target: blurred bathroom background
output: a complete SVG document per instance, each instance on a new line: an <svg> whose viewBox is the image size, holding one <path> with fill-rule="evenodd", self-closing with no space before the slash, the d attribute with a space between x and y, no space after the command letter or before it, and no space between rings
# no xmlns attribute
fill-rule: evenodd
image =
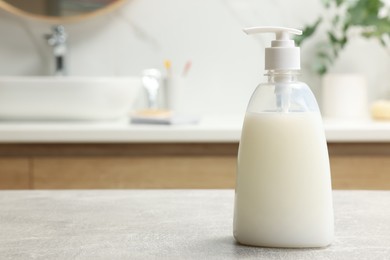
<svg viewBox="0 0 390 260"><path fill-rule="evenodd" d="M58 0L71 6L91 4L109 4L95 15L88 14L74 18L35 18L11 6L7 2L22 7L43 2L53 4L53 0L0 0L0 189L91 189L132 188L235 188L237 154L246 107L251 95L258 84L264 80L264 48L270 45L273 35L248 36L241 30L246 27L259 26L281 26L303 29L303 38L295 38L301 45L301 80L308 83L317 98L324 116L323 124L329 153L333 189L390 189L390 36L390 5L387 0L296 0L262 0ZM185 117L180 118L169 111L154 109L156 89L161 87L165 95L157 100ZM145 124L145 120L152 120L152 124Z"/></svg>
<svg viewBox="0 0 390 260"><path fill-rule="evenodd" d="M171 64L170 73L180 77L187 63L191 62L191 67L181 82L181 90L179 94L179 111L186 113L204 115L229 115L234 114L243 115L248 101L253 90L262 79L264 70L264 47L269 46L272 35L249 37L242 32L243 27L263 25L274 25L301 28L314 22L325 10L321 1L302 0L296 1L277 0L273 1L206 0L129 0L126 4L113 11L99 16L64 24L68 35L67 46L68 75L81 76L140 76L145 68L156 68L165 73L164 61L169 60ZM52 51L42 36L49 33L52 25L46 22L16 16L0 9L0 76L50 75L52 63ZM367 39L357 37L349 42L329 71L336 73L358 73L365 76L367 80L369 102L377 99L390 97L390 67L389 50L381 46L376 39ZM321 103L321 79L311 68L317 44L324 36L320 29L311 39L303 44L301 52L302 60L302 80L308 83Z"/></svg>

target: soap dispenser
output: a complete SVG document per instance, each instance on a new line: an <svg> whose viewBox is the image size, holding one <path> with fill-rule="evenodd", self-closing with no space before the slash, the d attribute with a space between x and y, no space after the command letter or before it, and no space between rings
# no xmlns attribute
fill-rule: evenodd
<svg viewBox="0 0 390 260"><path fill-rule="evenodd" d="M244 29L247 34L264 33L273 33L277 36L269 48L265 48L265 66L267 82L260 84L253 93L246 111L238 153L233 229L235 238L239 243L254 246L299 248L328 246L332 241L334 230L332 195L329 159L321 115L315 98L309 87L297 79L300 68L300 50L290 38L290 34L301 35L301 30L279 27L255 27Z"/></svg>

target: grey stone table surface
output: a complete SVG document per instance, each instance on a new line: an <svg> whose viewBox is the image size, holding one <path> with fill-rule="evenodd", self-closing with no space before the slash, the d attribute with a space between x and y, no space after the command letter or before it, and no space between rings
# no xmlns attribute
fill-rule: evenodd
<svg viewBox="0 0 390 260"><path fill-rule="evenodd" d="M232 223L234 190L89 190L37 191L0 191L0 259L180 259L235 259L239 258L274 259L390 259L390 191L334 191L335 227L335 240L331 246L321 249L284 249L249 247L237 244L232 236Z"/></svg>

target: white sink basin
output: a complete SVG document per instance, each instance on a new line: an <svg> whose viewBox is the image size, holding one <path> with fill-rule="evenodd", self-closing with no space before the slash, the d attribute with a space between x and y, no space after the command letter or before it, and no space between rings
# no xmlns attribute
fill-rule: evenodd
<svg viewBox="0 0 390 260"><path fill-rule="evenodd" d="M133 102L136 97L141 86L141 82L140 78L132 77L0 77L0 120L112 120L122 118L128 115Z"/></svg>

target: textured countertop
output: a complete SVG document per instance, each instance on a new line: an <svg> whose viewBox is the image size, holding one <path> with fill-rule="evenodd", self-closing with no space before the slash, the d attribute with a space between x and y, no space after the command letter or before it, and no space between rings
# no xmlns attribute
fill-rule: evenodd
<svg viewBox="0 0 390 260"><path fill-rule="evenodd" d="M221 115L217 116L203 116L198 124L180 125L140 125L130 124L130 120L127 119L111 122L20 122L4 121L0 122L0 143L56 143L60 142L73 143L128 143L153 142L157 143L178 142L205 142L209 143L228 142L238 142L240 138L243 119L243 115ZM324 119L324 126L326 137L328 142L390 142L390 122L380 122L368 120L330 120Z"/></svg>
<svg viewBox="0 0 390 260"><path fill-rule="evenodd" d="M0 191L0 259L154 259L158 258L171 259L230 259L243 258L278 259L390 259L390 191L334 191L335 225L335 240L331 246L321 249L283 249L250 247L237 244L232 237L233 190L98 190L80 191Z"/></svg>

